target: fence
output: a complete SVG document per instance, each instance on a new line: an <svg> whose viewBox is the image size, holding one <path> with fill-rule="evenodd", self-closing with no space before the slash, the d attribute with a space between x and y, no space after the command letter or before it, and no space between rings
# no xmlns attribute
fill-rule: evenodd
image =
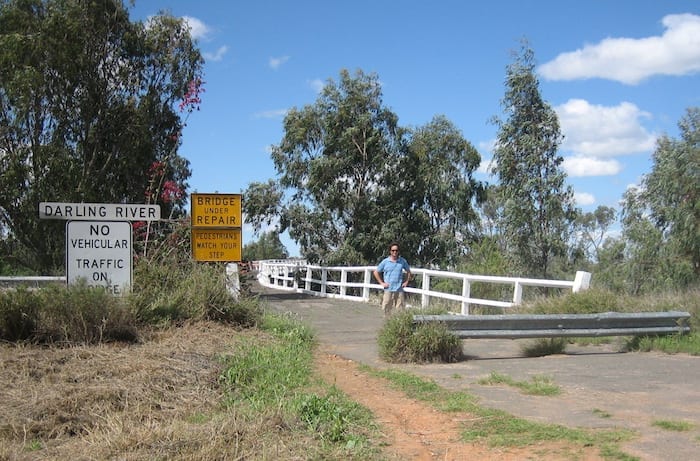
<svg viewBox="0 0 700 461"><path fill-rule="evenodd" d="M521 304L523 299L523 290L527 287L540 287L562 289L578 292L589 289L591 274L583 271L578 271L573 281L475 275L416 268L411 269L418 286L405 288L406 293L419 295L422 308L428 307L432 298L444 299L458 302L461 306L461 314L468 315L472 304L492 307L509 308ZM269 260L256 262L254 266L258 271L258 281L262 285L274 288L319 296L369 302L371 290L383 291L382 287L373 280L373 272L376 266L349 266L327 267L307 264L306 260ZM509 287L509 300L476 298L471 296L473 283L485 283ZM461 294L452 293L446 289L452 285L440 281L454 281L461 282Z"/></svg>
<svg viewBox="0 0 700 461"><path fill-rule="evenodd" d="M25 286L31 288L37 288L44 287L51 284L66 284L66 276L0 276L0 288L15 288L21 286Z"/></svg>

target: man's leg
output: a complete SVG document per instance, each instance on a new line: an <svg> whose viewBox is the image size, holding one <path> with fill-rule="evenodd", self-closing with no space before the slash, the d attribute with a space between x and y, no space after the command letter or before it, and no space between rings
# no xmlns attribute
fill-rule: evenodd
<svg viewBox="0 0 700 461"><path fill-rule="evenodd" d="M395 304L394 306L397 311L403 311L405 308L405 300L404 293L405 292L401 291L396 293Z"/></svg>
<svg viewBox="0 0 700 461"><path fill-rule="evenodd" d="M385 317L389 317L391 315L393 306L393 301L392 293L388 290L383 291L382 305L382 309Z"/></svg>

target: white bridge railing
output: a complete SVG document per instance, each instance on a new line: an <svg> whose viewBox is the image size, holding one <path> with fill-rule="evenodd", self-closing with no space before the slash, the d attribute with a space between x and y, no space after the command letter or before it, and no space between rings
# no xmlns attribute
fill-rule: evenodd
<svg viewBox="0 0 700 461"><path fill-rule="evenodd" d="M508 308L522 304L524 287L543 287L564 289L577 292L589 289L591 274L583 271L577 271L574 281L567 281L466 274L416 268L411 268L417 287L405 287L405 293L420 295L421 305L424 308L429 306L431 298L447 299L461 304L461 314L468 315L471 304L495 307ZM370 301L371 290L383 291L382 287L374 281L372 273L377 266L350 266L326 267L308 264L303 260L266 260L254 262L255 267L258 271L258 280L261 285L273 288L325 297L345 299L366 302ZM508 300L475 298L471 296L472 286L475 282L510 286L513 295ZM454 283L438 283L445 280L457 280L457 286L461 281L461 294L449 293L448 289L452 287L454 292Z"/></svg>

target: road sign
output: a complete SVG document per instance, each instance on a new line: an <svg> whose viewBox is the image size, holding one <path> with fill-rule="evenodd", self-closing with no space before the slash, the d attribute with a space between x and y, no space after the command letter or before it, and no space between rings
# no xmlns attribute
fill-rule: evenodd
<svg viewBox="0 0 700 461"><path fill-rule="evenodd" d="M155 221L160 220L161 211L160 205L126 204L82 203L39 202L39 219L77 220L98 221Z"/></svg>
<svg viewBox="0 0 700 461"><path fill-rule="evenodd" d="M132 283L132 227L130 222L126 221L111 222L103 221L68 221L66 228L66 275L68 284L78 283L82 278L90 286L102 286L115 295L120 295L129 291Z"/></svg>
<svg viewBox="0 0 700 461"><path fill-rule="evenodd" d="M242 241L240 228L212 229L192 227L192 253L195 260L202 261L236 262L241 260L241 251Z"/></svg>
<svg viewBox="0 0 700 461"><path fill-rule="evenodd" d="M203 227L214 228L231 227L238 228L242 227L241 194L205 194L195 193L190 196L191 207L192 227Z"/></svg>

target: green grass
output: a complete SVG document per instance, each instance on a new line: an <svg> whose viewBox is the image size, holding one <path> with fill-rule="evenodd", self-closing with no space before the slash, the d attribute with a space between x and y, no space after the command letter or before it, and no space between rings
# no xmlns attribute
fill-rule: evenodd
<svg viewBox="0 0 700 461"><path fill-rule="evenodd" d="M636 350L645 352L654 350L672 354L681 353L685 353L696 356L700 354L700 333L689 333L691 334L680 335L656 336L648 336L632 338L627 342L627 348L631 350Z"/></svg>
<svg viewBox="0 0 700 461"><path fill-rule="evenodd" d="M226 392L225 405L250 416L273 413L283 420L286 427L300 426L309 435L321 442L321 452L308 455L320 459L373 459L378 453L378 448L372 445L371 440L377 436L378 429L369 410L352 401L334 386L330 386L313 377L313 351L316 341L310 329L291 317L265 315L260 326L262 330L268 332L272 338L251 344L234 354L223 358L225 369L221 375L220 380Z"/></svg>
<svg viewBox="0 0 700 461"><path fill-rule="evenodd" d="M539 375L533 376L530 381L517 381L505 375L496 372L492 372L489 377L478 380L478 384L489 385L503 384L520 389L523 393L528 395L549 396L555 396L561 394L561 388L553 383L550 377Z"/></svg>
<svg viewBox="0 0 700 461"><path fill-rule="evenodd" d="M462 439L466 442L482 442L494 447L516 447L531 446L544 441L563 441L579 448L591 446L597 447L600 453L605 459L626 460L636 459L621 451L619 445L633 437L633 432L626 430L600 430L574 429L559 425L533 422L513 416L501 410L487 409L479 406L476 397L461 391L449 391L439 386L433 381L420 378L399 370L376 370L366 366L362 366L363 371L386 379L411 398L423 401L441 411L470 413L474 416L465 425L462 431Z"/></svg>
<svg viewBox="0 0 700 461"><path fill-rule="evenodd" d="M680 432L690 431L695 428L695 424L685 421L661 420L656 420L652 422L652 425L666 430Z"/></svg>

